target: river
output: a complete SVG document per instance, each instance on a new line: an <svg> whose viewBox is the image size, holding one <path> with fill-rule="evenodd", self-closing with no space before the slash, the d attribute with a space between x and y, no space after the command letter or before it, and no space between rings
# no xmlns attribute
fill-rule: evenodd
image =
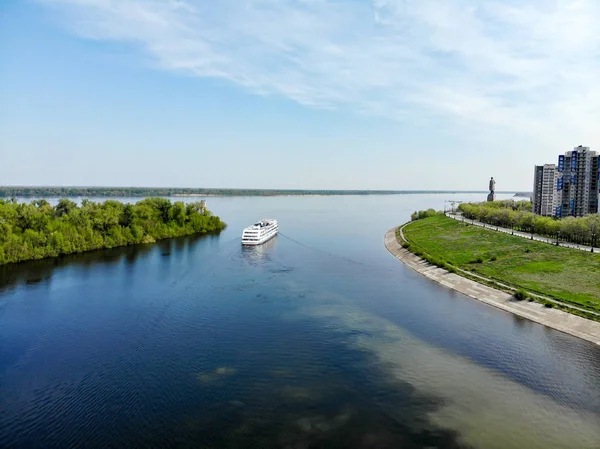
<svg viewBox="0 0 600 449"><path fill-rule="evenodd" d="M131 447L458 448L600 448L600 347L490 307L434 283L399 263L383 246L384 231L407 220L414 209L443 208L445 200L479 201L486 195L464 194L418 194L381 196L249 197L208 198L208 207L230 225L220 236L185 238L29 263L0 267L0 447ZM242 249L239 238L242 228L261 218L278 218L281 235L261 247Z"/></svg>

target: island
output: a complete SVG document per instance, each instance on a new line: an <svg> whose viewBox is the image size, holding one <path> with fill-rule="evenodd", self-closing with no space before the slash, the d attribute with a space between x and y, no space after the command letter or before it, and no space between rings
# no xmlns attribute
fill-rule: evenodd
<svg viewBox="0 0 600 449"><path fill-rule="evenodd" d="M0 265L58 256L108 248L138 244L152 243L158 240L197 234L217 233L225 229L226 224L206 209L204 202L183 203L161 198L146 198L134 204L127 204L113 200L96 202L85 199L79 205L70 199L62 199L54 206L44 199L35 200L29 203L0 199Z"/></svg>
<svg viewBox="0 0 600 449"><path fill-rule="evenodd" d="M415 213L411 222L386 232L385 244L388 250L400 260L431 279L481 301L535 321L596 343L600 345L600 253L575 249L548 241L543 242L495 230L495 225L484 228L449 217L445 213L429 210ZM577 219L572 218L563 222L562 227L572 227L574 222L589 221L593 226L600 217L583 218ZM466 204L462 208L472 214L484 205ZM517 209L510 212L526 221L531 218L528 214ZM496 204L498 213L507 214L508 210ZM560 221L553 220L554 226L561 226ZM537 217L537 220L551 220L546 217Z"/></svg>

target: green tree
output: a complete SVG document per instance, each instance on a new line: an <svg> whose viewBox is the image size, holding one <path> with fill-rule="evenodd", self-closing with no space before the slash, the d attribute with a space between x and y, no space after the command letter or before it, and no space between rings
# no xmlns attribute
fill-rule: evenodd
<svg viewBox="0 0 600 449"><path fill-rule="evenodd" d="M69 214L71 211L77 207L76 203L70 200L66 199L60 199L55 209L56 216L59 217Z"/></svg>
<svg viewBox="0 0 600 449"><path fill-rule="evenodd" d="M135 219L135 210L134 206L130 204L126 204L123 208L123 211L120 220L120 225L123 227L130 227L133 223Z"/></svg>
<svg viewBox="0 0 600 449"><path fill-rule="evenodd" d="M175 202L170 210L170 220L176 222L178 226L182 226L185 224L187 213L186 215L186 210L185 206L183 202Z"/></svg>

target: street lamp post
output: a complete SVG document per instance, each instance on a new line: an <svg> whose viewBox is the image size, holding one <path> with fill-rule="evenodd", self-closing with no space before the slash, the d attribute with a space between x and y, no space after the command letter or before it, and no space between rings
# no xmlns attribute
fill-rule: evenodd
<svg viewBox="0 0 600 449"><path fill-rule="evenodd" d="M560 231L557 231L557 233L556 246L560 246L559 245Z"/></svg>
<svg viewBox="0 0 600 449"><path fill-rule="evenodd" d="M533 222L532 224L531 229L531 240L535 239L534 238L534 230L535 226Z"/></svg>
<svg viewBox="0 0 600 449"><path fill-rule="evenodd" d="M591 251L593 254L594 250L595 242L595 238L596 234L594 233L592 233L592 240Z"/></svg>

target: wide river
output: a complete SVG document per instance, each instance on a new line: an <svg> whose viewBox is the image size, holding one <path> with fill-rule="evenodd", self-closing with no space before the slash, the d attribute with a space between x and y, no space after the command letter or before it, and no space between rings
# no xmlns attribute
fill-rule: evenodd
<svg viewBox="0 0 600 449"><path fill-rule="evenodd" d="M414 209L443 208L445 200L482 201L486 194L378 196L208 198L208 207L230 225L220 236L186 238L0 268L0 447L93 447L310 448L600 448L600 347L490 307L443 287L410 270L386 251L382 241L386 230L407 220ZM279 220L281 235L262 247L242 249L239 238L243 227L268 216Z"/></svg>

